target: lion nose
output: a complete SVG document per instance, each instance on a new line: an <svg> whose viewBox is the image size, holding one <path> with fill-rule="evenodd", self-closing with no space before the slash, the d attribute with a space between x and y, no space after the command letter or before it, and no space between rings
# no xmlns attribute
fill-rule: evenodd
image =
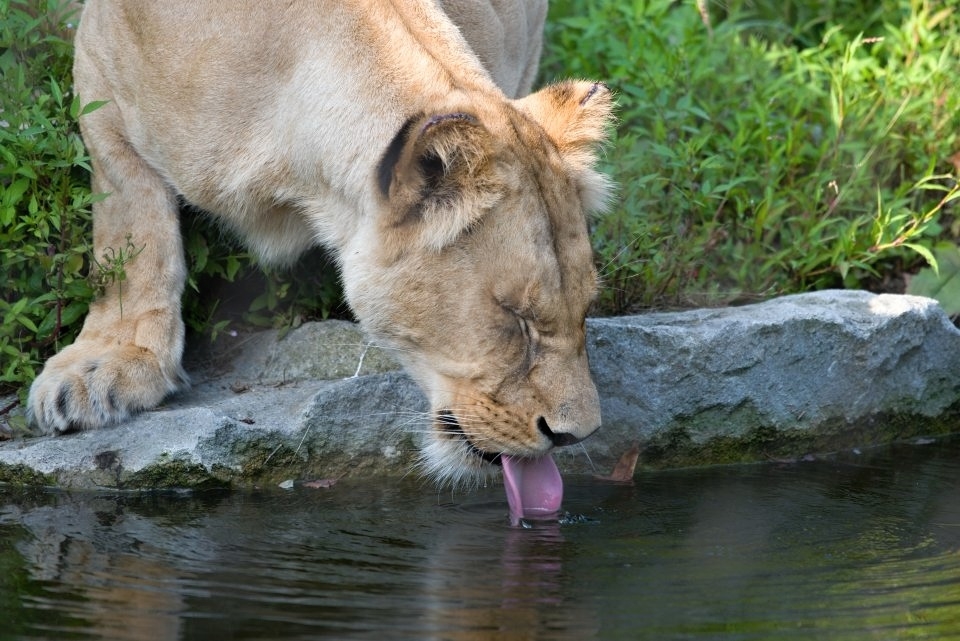
<svg viewBox="0 0 960 641"><path fill-rule="evenodd" d="M580 442L582 438L568 432L562 432L558 433L553 431L545 418L541 416L537 421L538 430L551 441L554 446L559 447L573 445Z"/></svg>

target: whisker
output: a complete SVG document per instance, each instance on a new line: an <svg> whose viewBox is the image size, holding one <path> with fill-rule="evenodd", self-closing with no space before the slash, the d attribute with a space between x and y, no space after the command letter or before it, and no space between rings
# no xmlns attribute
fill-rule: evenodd
<svg viewBox="0 0 960 641"><path fill-rule="evenodd" d="M590 467L594 474L598 474L598 470L591 458L587 449L584 443L580 442L578 446L586 458Z"/></svg>

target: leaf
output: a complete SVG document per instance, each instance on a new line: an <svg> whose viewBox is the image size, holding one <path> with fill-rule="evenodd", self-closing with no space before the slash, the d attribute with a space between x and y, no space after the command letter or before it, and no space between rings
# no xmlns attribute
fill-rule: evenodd
<svg viewBox="0 0 960 641"><path fill-rule="evenodd" d="M934 255L928 248L917 243L903 243L903 246L911 249L922 256L928 264L935 272L939 272L939 264Z"/></svg>
<svg viewBox="0 0 960 641"><path fill-rule="evenodd" d="M88 309L88 305L86 301L74 301L66 305L61 314L61 325L64 327L71 325L87 313Z"/></svg>
<svg viewBox="0 0 960 641"><path fill-rule="evenodd" d="M56 324L56 309L54 308L49 311L39 325L37 332L37 337L44 338L50 335Z"/></svg>
<svg viewBox="0 0 960 641"><path fill-rule="evenodd" d="M30 186L30 180L25 177L15 181L4 190L2 196L2 204L5 206L14 206L18 204L26 191Z"/></svg>
<svg viewBox="0 0 960 641"><path fill-rule="evenodd" d="M35 334L37 333L37 328L35 324L29 317L21 315L16 317L16 321Z"/></svg>
<svg viewBox="0 0 960 641"><path fill-rule="evenodd" d="M15 173L19 175L25 176L30 179L37 180L38 176L36 172L30 166L22 165L17 168Z"/></svg>
<svg viewBox="0 0 960 641"><path fill-rule="evenodd" d="M325 479L320 479L312 481L308 481L303 483L303 487L314 489L320 489L331 488L337 483L338 479L336 478L329 478Z"/></svg>
<svg viewBox="0 0 960 641"><path fill-rule="evenodd" d="M954 243L940 243L933 249L933 255L939 269L927 268L923 269L910 279L905 292L912 295L924 296L936 299L944 310L950 316L960 315L960 249Z"/></svg>
<svg viewBox="0 0 960 641"><path fill-rule="evenodd" d="M71 119L76 120L79 114L81 105L79 95L74 95L71 101L69 108L69 114Z"/></svg>
<svg viewBox="0 0 960 641"><path fill-rule="evenodd" d="M81 108L77 116L78 117L88 114L98 109L106 104L111 101L102 100L97 101L93 101L86 104Z"/></svg>
<svg viewBox="0 0 960 641"><path fill-rule="evenodd" d="M63 102L63 93L56 79L51 78L49 83L52 95L58 106L62 106Z"/></svg>
<svg viewBox="0 0 960 641"><path fill-rule="evenodd" d="M640 451L639 443L634 443L628 450L623 453L610 474L605 476L595 475L595 479L616 482L632 482Z"/></svg>

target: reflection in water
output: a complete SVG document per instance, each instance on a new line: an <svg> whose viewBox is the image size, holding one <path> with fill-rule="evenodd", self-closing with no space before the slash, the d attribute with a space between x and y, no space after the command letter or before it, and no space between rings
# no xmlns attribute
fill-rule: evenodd
<svg viewBox="0 0 960 641"><path fill-rule="evenodd" d="M427 487L341 483L330 489L195 495L119 495L0 490L0 639L451 639L767 639L771 638L876 639L960 637L960 439L919 447L900 447L868 456L851 456L823 462L642 474L633 487L569 479L565 509L591 517L568 524L536 523L529 529L509 527L501 487L440 500Z"/></svg>
<svg viewBox="0 0 960 641"><path fill-rule="evenodd" d="M423 606L430 622L425 628L437 638L461 641L480 639L540 639L545 638L578 640L594 638L599 628L590 610L582 607L566 588L564 572L564 556L573 552L557 522L532 522L529 529L505 528L494 519L483 528L455 518L450 527L443 527L432 548L423 576L425 584L423 594L430 601ZM498 505L490 514L504 508Z"/></svg>

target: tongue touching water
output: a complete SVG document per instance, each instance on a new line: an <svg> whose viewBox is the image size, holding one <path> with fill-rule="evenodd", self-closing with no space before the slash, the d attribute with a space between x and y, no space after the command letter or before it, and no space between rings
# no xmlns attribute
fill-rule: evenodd
<svg viewBox="0 0 960 641"><path fill-rule="evenodd" d="M960 639L960 438L813 461L637 474L633 486L568 475L558 517L522 520L512 528L501 485L452 495L424 484L347 478L328 488L298 487L217 494L112 494L0 489L0 639L374 639L714 639Z"/></svg>
<svg viewBox="0 0 960 641"><path fill-rule="evenodd" d="M538 459L520 458L505 455L501 457L503 469L503 480L512 524L517 525L523 517L541 518L556 514L561 507L563 496L563 483L558 469L552 457L548 454Z"/></svg>

